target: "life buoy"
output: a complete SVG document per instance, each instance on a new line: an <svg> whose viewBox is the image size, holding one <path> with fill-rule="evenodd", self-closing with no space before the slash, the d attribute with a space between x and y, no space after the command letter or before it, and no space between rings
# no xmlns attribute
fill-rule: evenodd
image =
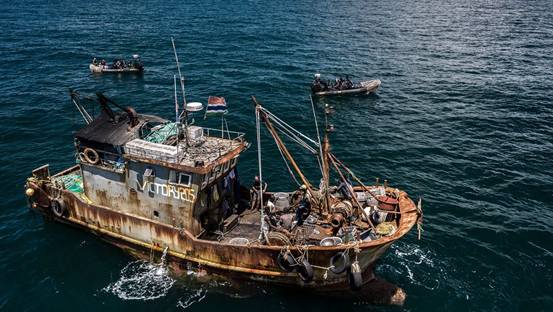
<svg viewBox="0 0 553 312"><path fill-rule="evenodd" d="M83 152L83 156L86 161L87 162L91 164L97 164L99 161L100 160L98 152L91 148L85 148Z"/></svg>
<svg viewBox="0 0 553 312"><path fill-rule="evenodd" d="M297 270L298 274L303 281L307 283L312 281L313 280L314 272L312 265L306 260L308 259L303 259L301 263L299 263Z"/></svg>
<svg viewBox="0 0 553 312"><path fill-rule="evenodd" d="M344 272L351 267L349 255L346 251L342 251L344 252L339 252L330 258L330 271L334 273L335 274L340 274Z"/></svg>
<svg viewBox="0 0 553 312"><path fill-rule="evenodd" d="M290 272L294 271L296 264L296 262L294 258L289 252L283 252L285 253L280 252L277 258L277 262L279 266L282 270L286 272Z"/></svg>
<svg viewBox="0 0 553 312"><path fill-rule="evenodd" d="M363 280L360 266L359 265L358 261L356 261L351 264L351 266L348 270L348 278L350 286L352 290L359 290L363 285Z"/></svg>
<svg viewBox="0 0 553 312"><path fill-rule="evenodd" d="M52 211L55 216L60 217L60 218L65 216L67 210L66 209L64 202L58 199L52 199L50 204L51 208Z"/></svg>

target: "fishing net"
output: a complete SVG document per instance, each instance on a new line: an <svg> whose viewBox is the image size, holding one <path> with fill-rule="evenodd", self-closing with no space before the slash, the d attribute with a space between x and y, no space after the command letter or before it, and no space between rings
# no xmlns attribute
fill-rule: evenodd
<svg viewBox="0 0 553 312"><path fill-rule="evenodd" d="M79 193L83 193L83 181L82 176L78 173L72 173L70 174L69 174L57 177L55 179L63 184L65 188L66 189L72 192Z"/></svg>
<svg viewBox="0 0 553 312"><path fill-rule="evenodd" d="M167 123L160 128L153 131L144 138L144 140L154 143L162 143L170 137L176 135L177 130L176 123Z"/></svg>

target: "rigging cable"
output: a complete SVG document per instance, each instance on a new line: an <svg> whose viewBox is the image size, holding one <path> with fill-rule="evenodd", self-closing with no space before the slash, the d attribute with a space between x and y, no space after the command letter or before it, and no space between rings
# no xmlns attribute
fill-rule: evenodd
<svg viewBox="0 0 553 312"><path fill-rule="evenodd" d="M263 112L270 116L271 116L274 121L279 123L288 128L302 137L306 140L310 142L316 146L319 144L313 140L291 126L269 111L262 107Z"/></svg>
<svg viewBox="0 0 553 312"><path fill-rule="evenodd" d="M275 127L277 128L286 136L293 141L299 145L306 149L313 154L317 154L317 151L312 147L304 141L289 130L285 128ZM275 124L279 125L278 123Z"/></svg>
<svg viewBox="0 0 553 312"><path fill-rule="evenodd" d="M320 154L319 155L318 161L320 170L324 180L325 177L325 173L322 167L321 160L322 162L322 157L324 157L323 153L322 148L321 142L319 129L313 101L311 94L310 96L310 100L312 108L313 115L315 123L317 135L319 151Z"/></svg>
<svg viewBox="0 0 553 312"><path fill-rule="evenodd" d="M301 185L295 176L295 175L292 171L279 145L277 143L277 148L285 164L290 175L298 186L300 186Z"/></svg>
<svg viewBox="0 0 553 312"><path fill-rule="evenodd" d="M294 142L303 147L309 151L313 154L317 154L316 150L310 145L305 141L299 137L298 136L297 134L302 135L300 136L307 137L296 130L292 128L291 129L282 124L279 120L275 119L276 116L272 115L267 115L267 118L272 121L276 126L274 127L279 129L278 130L289 138ZM311 142L315 142L309 138L306 138ZM313 144L317 147L318 147L316 142Z"/></svg>
<svg viewBox="0 0 553 312"><path fill-rule="evenodd" d="M260 208L260 214L261 218L259 240L262 240L266 235L264 231L264 225L265 221L263 202L263 188L262 169L261 146L260 132L260 128L259 105L256 105L256 128L257 144L258 152L257 150L258 162L259 178L260 184L258 192L259 192Z"/></svg>

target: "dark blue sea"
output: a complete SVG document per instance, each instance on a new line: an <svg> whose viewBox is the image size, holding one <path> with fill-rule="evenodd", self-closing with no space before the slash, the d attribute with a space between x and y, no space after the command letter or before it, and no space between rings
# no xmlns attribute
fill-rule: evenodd
<svg viewBox="0 0 553 312"><path fill-rule="evenodd" d="M15 1L3 0L0 12L0 180L3 184L0 211L0 310L5 311L410 311L552 311L553 300L553 2L505 0L329 1ZM309 85L315 72L328 76L350 75L354 79L381 79L382 85L376 94L315 100L319 118L325 103L334 106L332 143L334 152L365 180L387 179L391 185L404 189L414 198L423 197L424 221L421 241L414 230L391 248L378 264L377 274L408 292L404 307L375 306L362 300L340 300L272 289L260 284L246 294L220 290L228 285L191 280L172 281L170 276L156 284L135 266L134 258L90 235L66 226L47 222L27 208L23 186L32 169L47 163L56 172L74 164L73 134L84 122L68 98L68 88L76 88L83 95L101 91L123 105L168 118L174 117L173 76L176 72L170 37L175 38L186 82L187 100L206 103L208 95L225 96L230 112L226 117L231 129L246 132L248 140L255 143L255 118L250 96L254 95L270 110L309 135L316 136L309 98ZM140 53L147 69L142 76L92 75L87 68L92 58L128 57ZM272 189L290 189L294 186L269 135L263 132L263 172ZM242 156L239 170L243 181L249 183L257 171L255 147ZM311 179L318 179L318 164L298 146L290 148ZM196 116L196 122L216 127L220 121Z"/></svg>

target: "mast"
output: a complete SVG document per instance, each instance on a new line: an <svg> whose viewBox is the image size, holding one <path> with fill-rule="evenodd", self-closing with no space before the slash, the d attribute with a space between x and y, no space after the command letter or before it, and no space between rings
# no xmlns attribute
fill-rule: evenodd
<svg viewBox="0 0 553 312"><path fill-rule="evenodd" d="M321 145L321 159L323 170L323 182L326 188L324 195L325 208L327 212L330 210L330 195L328 191L330 180L330 174L329 155L330 147L329 138L329 134L332 129L332 125L329 125L328 121L328 117L331 112L331 108L326 103L324 112L325 114L325 125L323 141Z"/></svg>
<svg viewBox="0 0 553 312"><path fill-rule="evenodd" d="M189 144L188 139L188 115L187 111L185 94L184 83L184 79L181 73L180 66L177 53L175 44L174 39L175 38L171 37L172 44L174 52L177 67L180 80L181 92L182 92L183 100L184 115L185 123L184 122L185 130L185 148L187 149Z"/></svg>
<svg viewBox="0 0 553 312"><path fill-rule="evenodd" d="M258 192L258 197L260 201L260 229L259 240L261 240L265 237L265 233L264 229L265 225L264 223L265 219L263 203L263 189L262 166L261 149L260 126L260 118L259 105L256 105L256 128L257 146L257 150L259 177L260 184Z"/></svg>
<svg viewBox="0 0 553 312"><path fill-rule="evenodd" d="M330 208L330 201L328 189L329 185L329 174L328 153L329 147L328 142L327 123L326 125L327 119L325 115L325 134L323 139L323 143L321 145L320 133L319 129L312 96L310 96L311 105L316 128L318 143L319 147L319 151L321 162L321 171L323 183L322 187L320 191L323 198L323 201L321 209L324 215L328 212Z"/></svg>
<svg viewBox="0 0 553 312"><path fill-rule="evenodd" d="M175 116L176 136L176 148L177 154L176 152L177 163L179 163L178 151L179 141L179 131L180 127L179 118L179 112L178 105L177 90L176 75L174 75L174 90L175 110Z"/></svg>

